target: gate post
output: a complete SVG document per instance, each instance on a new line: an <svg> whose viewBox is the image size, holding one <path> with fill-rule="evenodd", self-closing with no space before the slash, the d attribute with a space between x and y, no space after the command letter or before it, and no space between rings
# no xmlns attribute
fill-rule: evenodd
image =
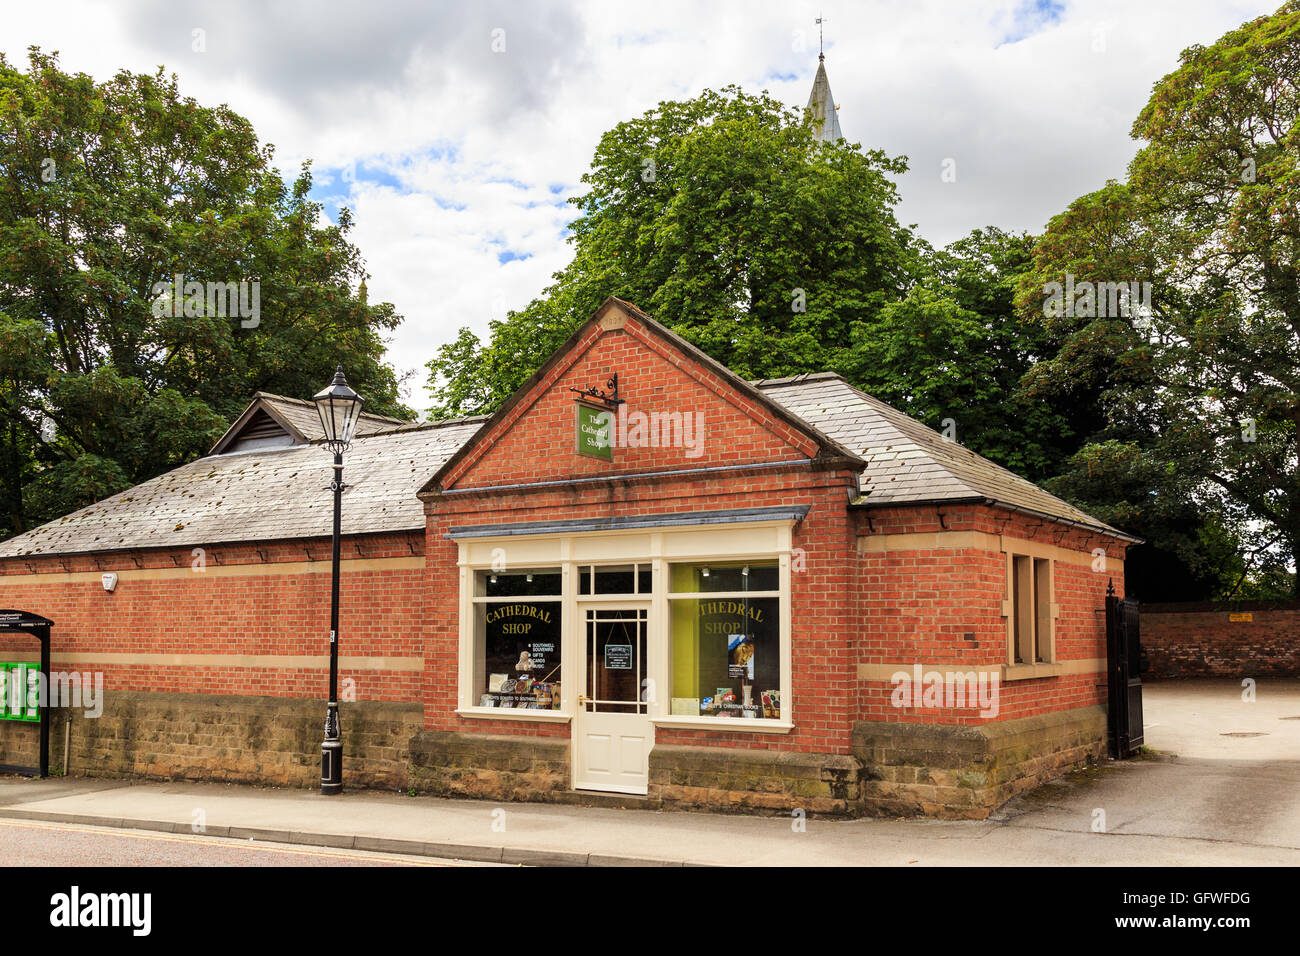
<svg viewBox="0 0 1300 956"><path fill-rule="evenodd" d="M1124 756L1121 738L1122 714L1125 696L1123 692L1122 667L1124 655L1120 646L1119 623L1119 600L1116 596L1112 578L1108 584L1105 603L1106 640L1107 646L1107 687L1108 691L1107 716L1108 744L1112 759L1120 759Z"/></svg>
<svg viewBox="0 0 1300 956"><path fill-rule="evenodd" d="M43 697L38 703L40 713L39 744L39 778L47 778L49 774L50 724L51 685L50 666L50 627L46 625L32 628L41 644L41 653L40 670L45 690Z"/></svg>

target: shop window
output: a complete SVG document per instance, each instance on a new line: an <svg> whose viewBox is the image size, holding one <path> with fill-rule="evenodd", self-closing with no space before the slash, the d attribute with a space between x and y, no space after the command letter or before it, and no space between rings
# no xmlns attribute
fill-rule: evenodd
<svg viewBox="0 0 1300 956"><path fill-rule="evenodd" d="M651 565L647 563L610 566L580 566L578 570L578 594L583 595L650 595L652 588L652 574Z"/></svg>
<svg viewBox="0 0 1300 956"><path fill-rule="evenodd" d="M780 632L781 602L777 564L682 564L670 566L671 714L676 716L766 719L782 719L782 673Z"/></svg>
<svg viewBox="0 0 1300 956"><path fill-rule="evenodd" d="M561 575L558 569L534 569L508 572L478 571L475 583L472 701L480 707L525 710L559 710L561 705Z"/></svg>
<svg viewBox="0 0 1300 956"><path fill-rule="evenodd" d="M1046 663L1053 660L1052 621L1052 571L1050 559L1033 557L1026 555L1010 555L1010 618L1011 660L1016 664Z"/></svg>
<svg viewBox="0 0 1300 956"><path fill-rule="evenodd" d="M482 571L477 574L475 595L479 597L552 596L558 598L561 593L561 575L558 569L528 570L506 572Z"/></svg>

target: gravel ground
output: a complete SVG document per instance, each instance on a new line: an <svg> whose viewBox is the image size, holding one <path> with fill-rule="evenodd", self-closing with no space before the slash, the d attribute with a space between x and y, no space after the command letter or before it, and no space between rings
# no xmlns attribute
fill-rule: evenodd
<svg viewBox="0 0 1300 956"><path fill-rule="evenodd" d="M0 866L202 866L207 867L252 866L326 867L331 866L472 866L477 864L394 855L206 837L108 829L74 825L0 820Z"/></svg>

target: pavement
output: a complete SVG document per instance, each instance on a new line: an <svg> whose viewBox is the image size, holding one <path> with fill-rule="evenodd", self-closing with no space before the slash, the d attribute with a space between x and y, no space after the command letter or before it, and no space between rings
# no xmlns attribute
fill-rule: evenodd
<svg viewBox="0 0 1300 956"><path fill-rule="evenodd" d="M122 829L109 829L71 824L0 819L0 836L4 865L19 867L113 866L118 867L435 867L486 867L494 864L474 863L412 855L384 854L363 851L277 844L266 842Z"/></svg>
<svg viewBox="0 0 1300 956"><path fill-rule="evenodd" d="M1238 681L1200 681L1154 683L1144 688L1147 745L1153 753L1081 771L1020 796L986 821L890 820L791 820L787 818L444 799L359 790L327 798L311 791L206 783L158 783L85 778L0 778L0 818L157 832L267 844L320 847L462 861L530 865L930 866L1089 865L1181 866L1186 865L1300 865L1300 680L1261 682L1248 702ZM0 865L5 863L6 848L0 840Z"/></svg>

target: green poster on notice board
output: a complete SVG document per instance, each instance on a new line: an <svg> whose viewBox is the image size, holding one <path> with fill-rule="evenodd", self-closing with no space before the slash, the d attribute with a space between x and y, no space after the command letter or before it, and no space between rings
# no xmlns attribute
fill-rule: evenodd
<svg viewBox="0 0 1300 956"><path fill-rule="evenodd" d="M39 665L32 663L0 663L0 719L12 720L39 721L39 709L34 705L29 705L29 685L34 679L31 675L39 674Z"/></svg>

